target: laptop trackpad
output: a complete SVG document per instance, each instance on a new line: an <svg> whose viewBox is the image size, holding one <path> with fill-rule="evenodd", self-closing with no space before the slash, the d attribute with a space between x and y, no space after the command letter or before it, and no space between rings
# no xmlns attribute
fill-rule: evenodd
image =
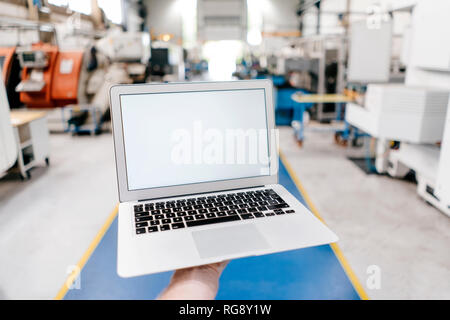
<svg viewBox="0 0 450 320"><path fill-rule="evenodd" d="M236 254L267 249L270 247L266 240L258 230L256 226L252 224L247 224L243 225L227 227L191 232L198 251L201 258L210 258L220 256Z"/></svg>

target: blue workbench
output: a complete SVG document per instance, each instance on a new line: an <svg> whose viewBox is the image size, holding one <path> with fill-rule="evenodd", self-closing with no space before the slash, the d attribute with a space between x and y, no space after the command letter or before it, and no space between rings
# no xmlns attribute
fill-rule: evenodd
<svg viewBox="0 0 450 320"><path fill-rule="evenodd" d="M262 256L238 259L230 262L222 275L217 299L361 299L332 249L329 245L316 247ZM80 276L80 289L70 289L63 299L154 299L168 285L172 272L170 272L125 279L118 276L116 272L117 248L117 217L113 222L82 270ZM305 201L282 162L280 162L279 181L304 204Z"/></svg>

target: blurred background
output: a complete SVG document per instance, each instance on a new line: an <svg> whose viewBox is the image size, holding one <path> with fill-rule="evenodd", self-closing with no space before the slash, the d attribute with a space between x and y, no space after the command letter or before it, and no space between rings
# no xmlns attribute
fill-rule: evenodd
<svg viewBox="0 0 450 320"><path fill-rule="evenodd" d="M450 85L450 2L442 0L68 0L0 0L0 210L0 299L53 299L68 275L67 267L77 263L118 202L107 88L116 84L186 81L269 79L274 83L276 123L280 131L280 150L293 175L301 182L321 216L340 237L339 245L372 299L450 299L450 117L448 113ZM377 265L383 274L381 288L369 289L365 283L369 265Z"/></svg>

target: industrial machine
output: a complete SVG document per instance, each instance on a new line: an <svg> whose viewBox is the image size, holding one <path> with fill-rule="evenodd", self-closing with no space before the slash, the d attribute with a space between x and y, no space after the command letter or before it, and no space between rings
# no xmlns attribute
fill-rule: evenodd
<svg viewBox="0 0 450 320"><path fill-rule="evenodd" d="M347 105L346 116L347 121L373 136L389 140L410 142L411 143L436 143L441 141L444 129L446 112L450 94L450 90L438 88L431 88L423 86L415 86L399 84L369 84L366 93L364 107L351 103Z"/></svg>
<svg viewBox="0 0 450 320"><path fill-rule="evenodd" d="M84 51L59 51L57 46L41 43L32 45L30 48L18 48L17 53L22 69L22 81L16 86L16 91L20 93L20 99L23 104L30 108L51 108L64 106L71 103L77 103L82 94L79 90L81 77L83 59Z"/></svg>
<svg viewBox="0 0 450 320"><path fill-rule="evenodd" d="M286 74L290 77L290 81L295 87L307 90L310 92L320 94L329 94L342 93L345 86L344 81L344 74L346 58L346 38L342 36L311 36L297 39L293 41L287 55L278 59L277 65L278 73ZM334 103L317 103L312 110L312 117L317 120L323 122L328 122L337 118L337 105Z"/></svg>
<svg viewBox="0 0 450 320"><path fill-rule="evenodd" d="M0 177L10 168L14 165L17 159L18 152L16 143L11 122L9 105L4 83L0 80ZM2 69L0 65L0 72Z"/></svg>
<svg viewBox="0 0 450 320"><path fill-rule="evenodd" d="M129 77L132 79L133 83L144 83L148 73L148 65L153 53L153 49L150 48L151 43L150 34L146 32L124 32L120 30L111 30L107 35L96 42L95 46L100 54L102 54L109 59L110 63L124 63L127 65L124 65Z"/></svg>
<svg viewBox="0 0 450 320"><path fill-rule="evenodd" d="M166 81L170 82L177 81L185 81L185 53L183 49L180 45L164 41L153 41L151 48L151 54L149 71L149 77L147 78L147 82L151 82Z"/></svg>
<svg viewBox="0 0 450 320"><path fill-rule="evenodd" d="M408 60L405 85L369 85L364 106L350 104L347 108L346 119L350 124L367 132L377 140L376 161L376 170L380 173L387 173L392 176L402 178L412 169L415 173L418 184L417 191L422 198L446 214L450 215L450 132L449 94L450 90L450 42L441 40L450 38L450 22L446 14L450 9L450 2L443 0L437 0L432 3L428 1L419 1L413 10L412 21L413 32L408 49ZM395 141L396 148L391 148L391 141Z"/></svg>

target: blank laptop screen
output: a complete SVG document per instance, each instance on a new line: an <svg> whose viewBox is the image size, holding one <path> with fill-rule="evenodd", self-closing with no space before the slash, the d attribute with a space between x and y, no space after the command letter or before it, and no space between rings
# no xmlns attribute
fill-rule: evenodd
<svg viewBox="0 0 450 320"><path fill-rule="evenodd" d="M245 178L269 175L269 151L268 140L271 134L268 130L266 109L265 90L261 89L242 89L236 90L130 94L120 95L128 190L134 190Z"/></svg>

